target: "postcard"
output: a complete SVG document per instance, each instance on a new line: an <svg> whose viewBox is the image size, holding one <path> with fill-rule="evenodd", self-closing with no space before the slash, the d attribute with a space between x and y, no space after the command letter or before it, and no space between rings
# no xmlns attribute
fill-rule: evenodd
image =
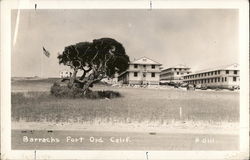
<svg viewBox="0 0 250 160"><path fill-rule="evenodd" d="M168 159L243 159L249 157L249 89L248 22L247 14L248 8L245 1L215 2L206 1L207 5L194 1L187 2L181 1L119 1L32 1L1 1L1 33L2 37L1 46L1 151L2 159Z"/></svg>

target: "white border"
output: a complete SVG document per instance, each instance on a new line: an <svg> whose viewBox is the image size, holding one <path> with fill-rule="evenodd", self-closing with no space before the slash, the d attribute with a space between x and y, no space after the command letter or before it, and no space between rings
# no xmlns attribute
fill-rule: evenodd
<svg viewBox="0 0 250 160"><path fill-rule="evenodd" d="M97 1L61 0L63 1L53 0L48 1L44 0L3 0L1 3L1 59L1 72L2 76L1 83L1 130L2 134L1 141L1 146L2 159L34 159L34 151L22 151L24 150L15 151L11 150L11 107L10 96L11 54L11 9L34 9L35 3L37 4L37 9L101 9L150 9L150 0L146 1L141 0L141 1ZM148 160L159 159L229 159L241 159L249 157L249 59L248 54L249 30L249 17L248 13L249 9L247 0L216 0L207 1L203 0L195 1L189 0L183 1L179 0L173 1L162 1L152 0L152 9L163 9L176 8L180 9L189 8L195 8L199 9L206 8L224 8L239 9L239 29L240 59L240 74L241 78L240 103L240 151L149 151L148 156ZM80 151L76 150L72 151L64 150L55 151L51 150L48 151L41 150L37 151L36 159L111 159L146 159L146 151Z"/></svg>

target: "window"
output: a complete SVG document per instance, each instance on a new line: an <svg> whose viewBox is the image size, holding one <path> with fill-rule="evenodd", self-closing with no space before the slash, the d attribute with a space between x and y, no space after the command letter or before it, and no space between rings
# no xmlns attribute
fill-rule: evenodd
<svg viewBox="0 0 250 160"><path fill-rule="evenodd" d="M177 72L177 75L179 75L179 72Z"/></svg>
<svg viewBox="0 0 250 160"><path fill-rule="evenodd" d="M220 74L220 71L218 71L218 74Z"/></svg>
<svg viewBox="0 0 250 160"><path fill-rule="evenodd" d="M211 83L213 83L213 79L211 79Z"/></svg>
<svg viewBox="0 0 250 160"><path fill-rule="evenodd" d="M155 73L151 73L151 77L155 77Z"/></svg>
<svg viewBox="0 0 250 160"><path fill-rule="evenodd" d="M220 82L220 78L218 78L218 82Z"/></svg>
<svg viewBox="0 0 250 160"><path fill-rule="evenodd" d="M208 73L208 77L210 75L209 71Z"/></svg>
<svg viewBox="0 0 250 160"><path fill-rule="evenodd" d="M226 74L229 74L229 70L226 70Z"/></svg>
<svg viewBox="0 0 250 160"><path fill-rule="evenodd" d="M146 68L146 65L143 65L144 68Z"/></svg>
<svg viewBox="0 0 250 160"><path fill-rule="evenodd" d="M213 72L211 72L211 75L213 75Z"/></svg>
<svg viewBox="0 0 250 160"><path fill-rule="evenodd" d="M215 75L217 75L217 71L215 71Z"/></svg>
<svg viewBox="0 0 250 160"><path fill-rule="evenodd" d="M234 74L237 74L237 70L234 70Z"/></svg>
<svg viewBox="0 0 250 160"><path fill-rule="evenodd" d="M210 83L210 81L211 80L207 79L207 82Z"/></svg>
<svg viewBox="0 0 250 160"><path fill-rule="evenodd" d="M236 83L237 78L235 77L233 77L233 81L235 81Z"/></svg>
<svg viewBox="0 0 250 160"><path fill-rule="evenodd" d="M134 68L138 68L138 65L136 64L134 64Z"/></svg>
<svg viewBox="0 0 250 160"><path fill-rule="evenodd" d="M136 72L134 72L134 77L137 77L138 75L138 73Z"/></svg>
<svg viewBox="0 0 250 160"><path fill-rule="evenodd" d="M143 73L143 77L145 78L146 77L146 73Z"/></svg>
<svg viewBox="0 0 250 160"><path fill-rule="evenodd" d="M154 69L155 69L155 65L152 65L151 68Z"/></svg>
<svg viewBox="0 0 250 160"><path fill-rule="evenodd" d="M217 82L217 78L215 78L215 84Z"/></svg>
<svg viewBox="0 0 250 160"><path fill-rule="evenodd" d="M227 77L225 77L225 83L227 81Z"/></svg>
<svg viewBox="0 0 250 160"><path fill-rule="evenodd" d="M222 82L224 82L224 78L222 76Z"/></svg>

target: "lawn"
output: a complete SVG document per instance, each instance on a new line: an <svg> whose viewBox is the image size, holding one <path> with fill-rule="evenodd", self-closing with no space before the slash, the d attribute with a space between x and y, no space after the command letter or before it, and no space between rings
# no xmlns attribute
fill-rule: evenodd
<svg viewBox="0 0 250 160"><path fill-rule="evenodd" d="M31 83L29 83L28 92L12 92L12 121L43 122L75 122L80 123L87 122L114 123L155 122L163 124L181 120L186 121L205 121L210 123L217 122L239 122L239 92L223 91L186 91L172 88L164 89L127 88L120 88L100 86L93 88L97 90L111 90L118 91L122 94L122 98L108 99L97 99L93 100L87 99L81 99L57 98L50 95L49 91L42 91L37 87L32 87ZM48 87L50 82L45 83L39 81L39 86L46 84L44 88ZM11 88L18 88L18 83L12 83L13 87ZM182 117L180 120L180 106L182 109ZM23 88L25 84L21 83Z"/></svg>

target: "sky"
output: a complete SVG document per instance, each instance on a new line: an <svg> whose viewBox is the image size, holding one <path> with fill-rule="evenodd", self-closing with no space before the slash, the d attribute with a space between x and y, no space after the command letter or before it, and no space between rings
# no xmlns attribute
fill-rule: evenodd
<svg viewBox="0 0 250 160"><path fill-rule="evenodd" d="M26 10L20 10L19 19L17 23L17 10L12 10L11 26L12 36L12 56L11 61L12 77L31 77L35 76L44 77L58 77L61 70L67 69L67 67L58 64L57 54L63 51L64 47L81 42L106 37L113 38L122 43L131 61L139 58L145 56L162 64L163 69L180 64L186 65L194 71L235 63L239 63L238 24L238 11L233 9L152 9L154 10L141 9L133 10L129 9L125 10L109 9L103 10L99 9L65 10ZM43 45L52 55L48 58L44 55L42 49Z"/></svg>

